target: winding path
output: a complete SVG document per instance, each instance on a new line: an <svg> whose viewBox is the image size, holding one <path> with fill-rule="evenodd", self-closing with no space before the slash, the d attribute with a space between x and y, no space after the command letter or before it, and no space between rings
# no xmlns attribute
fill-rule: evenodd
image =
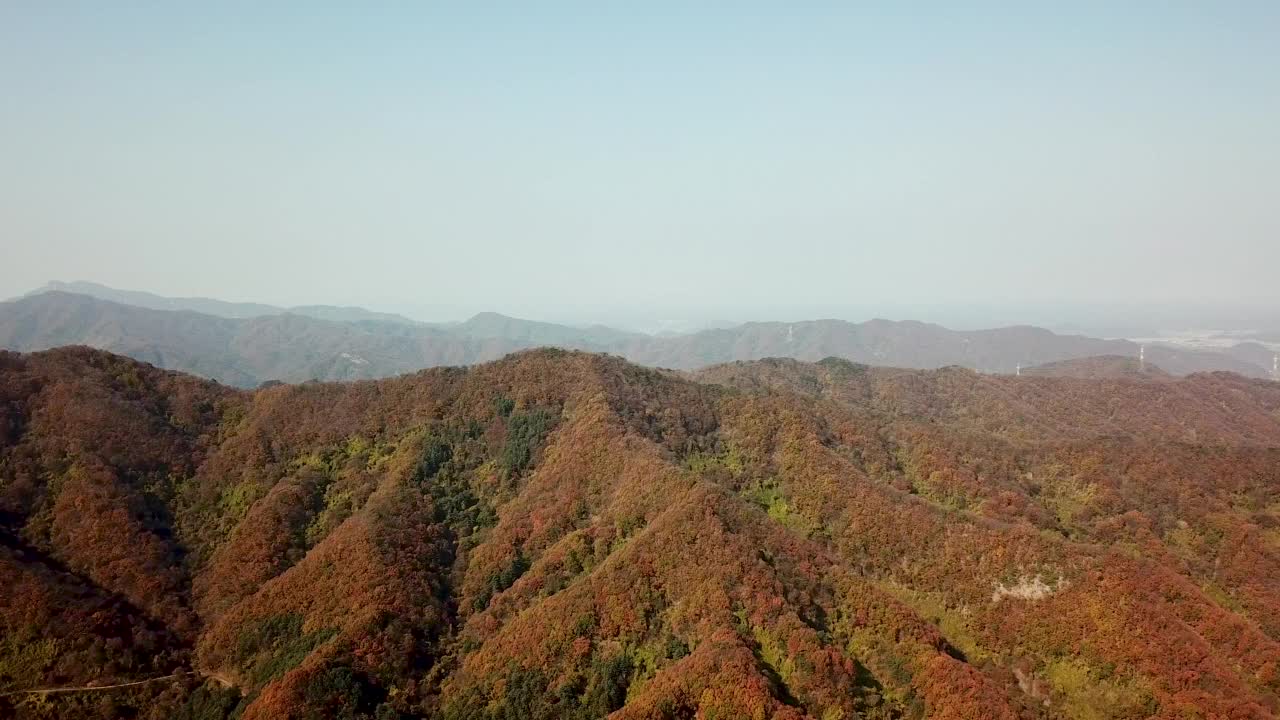
<svg viewBox="0 0 1280 720"><path fill-rule="evenodd" d="M167 675L155 677L137 681L107 685L73 686L46 688L40 688L0 692L0 697L20 695L46 695L73 692L98 691L115 689L136 686L169 679L174 679L194 675L192 671L184 670Z"/></svg>

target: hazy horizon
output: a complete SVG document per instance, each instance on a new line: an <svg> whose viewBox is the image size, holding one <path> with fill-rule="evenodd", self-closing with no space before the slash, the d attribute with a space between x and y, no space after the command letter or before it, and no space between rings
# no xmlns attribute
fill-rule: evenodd
<svg viewBox="0 0 1280 720"><path fill-rule="evenodd" d="M108 8L76 3L0 8L0 156L0 209L6 237L0 296L18 296L50 280L89 280L124 289L286 305L356 305L426 320L453 320L485 309L533 319L656 330L756 320L911 318L960 327L1000 325L1182 327L1238 316L1238 327L1275 319L1280 295L1273 273L1280 264L1280 5L1260 1L1205 5L1082 3L1058 10L930 3L923 9L741 6L733 11L659 4L630 10L580 6L342 11L306 7Z"/></svg>

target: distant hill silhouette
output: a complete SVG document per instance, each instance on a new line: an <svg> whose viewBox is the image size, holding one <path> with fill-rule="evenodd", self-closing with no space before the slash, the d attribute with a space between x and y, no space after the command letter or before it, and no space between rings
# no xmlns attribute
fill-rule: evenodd
<svg viewBox="0 0 1280 720"><path fill-rule="evenodd" d="M248 318L289 313L320 319L344 322L374 321L413 325L422 324L400 315L367 310L363 308L321 305L296 306L287 308L257 303L229 302L215 299L196 297L173 298L146 292L116 289L101 284L83 281L67 282L53 281L27 294L27 297L53 291L81 294L122 304L160 310L186 310L226 318Z"/></svg>
<svg viewBox="0 0 1280 720"><path fill-rule="evenodd" d="M283 310L249 317L223 317L187 310L160 310L59 291L49 291L0 304L0 348L29 351L68 345L87 345L244 387L272 380L286 381L375 379L440 365L468 365L496 359L512 351L547 346L614 354L644 365L690 370L725 362L782 356L811 362L830 356L870 365L925 369L956 365L984 372L1013 373L1018 365L1028 367L1093 356L1138 356L1137 343L1058 334L1038 327L1022 326L960 332L924 322L876 320L859 323L823 320L790 323L762 322L679 335L654 336L597 326L581 328L483 313L461 323L442 325L383 320L368 311L331 308L306 314ZM1252 377L1268 377L1268 370L1253 361L1259 354L1198 351L1148 344L1147 361L1174 375L1225 369ZM218 306L225 314L245 310L237 304L234 309ZM152 305L166 300L148 296Z"/></svg>

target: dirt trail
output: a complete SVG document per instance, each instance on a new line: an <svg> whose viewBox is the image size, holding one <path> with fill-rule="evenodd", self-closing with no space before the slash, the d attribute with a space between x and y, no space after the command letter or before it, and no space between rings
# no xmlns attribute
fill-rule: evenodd
<svg viewBox="0 0 1280 720"><path fill-rule="evenodd" d="M106 685L72 686L48 688L40 688L0 692L0 697L23 695L44 695L73 692L98 691L115 689L134 686L195 675L192 671L183 670L167 675L136 681Z"/></svg>

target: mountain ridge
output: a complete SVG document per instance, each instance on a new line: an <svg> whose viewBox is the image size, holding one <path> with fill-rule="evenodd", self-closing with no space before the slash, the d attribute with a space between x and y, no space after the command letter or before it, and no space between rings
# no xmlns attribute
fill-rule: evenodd
<svg viewBox="0 0 1280 720"><path fill-rule="evenodd" d="M432 366L476 364L530 347L551 346L615 354L645 365L689 370L734 360L788 357L811 361L833 356L875 365L920 368L960 365L988 372L1013 373L1018 367L1100 355L1137 355L1137 343L1057 334L1041 328L1023 326L959 332L928 322L875 320L856 324L845 321L759 322L680 335L651 336L599 326L579 328L482 313L462 323L447 325L406 324L367 320L344 322L288 313L241 318L221 318L189 311L155 310L59 291L52 291L0 304L0 347L30 351L71 344L86 344L249 388L267 381L344 380L386 377ZM1267 377L1270 371L1257 365L1258 352L1218 353L1148 345L1148 360L1175 375L1211 370L1228 370L1254 377Z"/></svg>
<svg viewBox="0 0 1280 720"><path fill-rule="evenodd" d="M169 297L143 291L123 290L87 281L50 281L43 286L23 295L24 298L53 291L80 294L122 304L158 310L191 311L213 316L237 319L248 319L261 316L291 313L319 319L346 322L372 321L411 325L428 325L397 314L373 311L353 306L309 305L286 307L250 302L234 302L202 297Z"/></svg>

